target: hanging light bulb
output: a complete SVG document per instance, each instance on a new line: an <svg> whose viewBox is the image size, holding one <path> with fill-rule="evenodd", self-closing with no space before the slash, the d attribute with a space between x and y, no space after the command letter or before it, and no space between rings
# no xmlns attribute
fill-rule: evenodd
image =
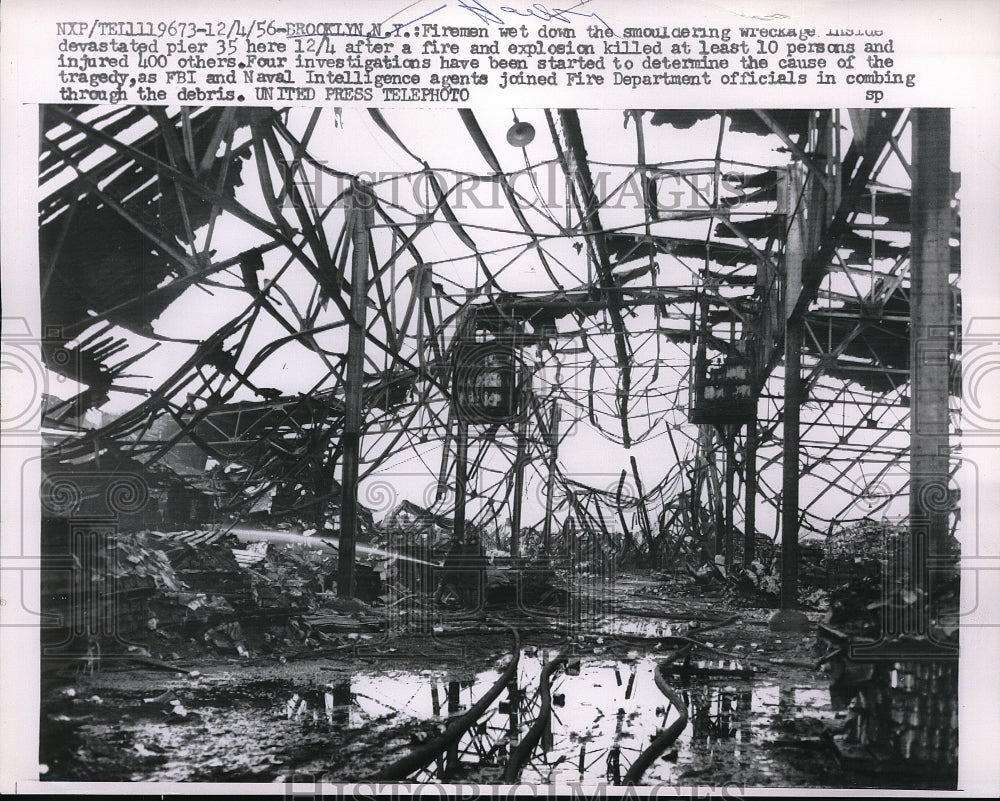
<svg viewBox="0 0 1000 801"><path fill-rule="evenodd" d="M535 128L530 123L518 121L515 115L515 122L508 130L506 137L509 144L515 147L524 147L531 143L535 136Z"/></svg>

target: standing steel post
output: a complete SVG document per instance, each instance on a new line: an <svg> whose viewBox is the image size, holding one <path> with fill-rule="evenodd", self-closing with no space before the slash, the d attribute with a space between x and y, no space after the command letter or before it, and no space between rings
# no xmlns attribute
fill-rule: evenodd
<svg viewBox="0 0 1000 801"><path fill-rule="evenodd" d="M756 536L757 454L757 445L758 439L757 422L756 417L748 422L744 455L744 484L745 490L743 566L748 568L755 558Z"/></svg>
<svg viewBox="0 0 1000 801"><path fill-rule="evenodd" d="M458 414L456 424L456 503L454 515L454 523L453 536L456 541L464 542L465 536L468 473L468 423Z"/></svg>
<svg viewBox="0 0 1000 801"><path fill-rule="evenodd" d="M951 298L949 281L950 261L949 239L953 228L952 191L950 164L950 109L925 108L912 111L911 272L911 323L910 346L911 385L910 528L913 554L918 559L945 555L948 536L949 428L949 357L952 341L949 337ZM914 565L913 581L923 582L926 563ZM926 546L918 541L926 536Z"/></svg>
<svg viewBox="0 0 1000 801"><path fill-rule="evenodd" d="M724 559L727 570L732 569L734 554L734 524L735 502L735 440L738 429L734 424L721 427L721 432L725 438L725 454L726 458L725 471L725 526Z"/></svg>
<svg viewBox="0 0 1000 801"><path fill-rule="evenodd" d="M514 481L511 520L511 556L516 559L520 556L520 529L521 525L524 485L524 471L526 464L526 447L528 412L527 406L528 402L530 374L525 366L520 372L519 383L516 455L514 467Z"/></svg>
<svg viewBox="0 0 1000 801"><path fill-rule="evenodd" d="M799 487L800 418L803 389L801 370L801 351L803 336L803 319L793 313L801 291L804 250L806 240L803 217L804 208L800 203L802 184L801 174L797 165L793 163L784 175L784 191L783 204L787 222L787 233L784 257L785 279L784 403L783 412L783 463L781 534L781 547L782 551L780 605L781 610L797 609L798 579Z"/></svg>
<svg viewBox="0 0 1000 801"><path fill-rule="evenodd" d="M549 470L547 479L545 519L543 525L543 546L546 554L549 555L551 550L551 540L552 518L554 503L554 489L558 443L559 439L558 432L560 416L560 409L557 403L553 402L551 410L549 429Z"/></svg>
<svg viewBox="0 0 1000 801"><path fill-rule="evenodd" d="M786 325L783 430L782 528L781 535L782 558L780 604L782 609L795 609L797 605L798 577L799 481L799 444L801 399L802 391L801 366L802 321L788 320Z"/></svg>
<svg viewBox="0 0 1000 801"><path fill-rule="evenodd" d="M451 414L455 421L455 440L456 448L455 461L456 503L453 521L453 540L464 543L465 535L468 475L469 411L466 402L461 400L467 388L464 383L473 379L467 372L468 366L463 360L465 349L474 345L476 326L474 316L475 312L471 305L466 305L459 312L456 318L456 345L453 351L457 363L453 364ZM467 300L470 304L474 293L472 289L466 289Z"/></svg>
<svg viewBox="0 0 1000 801"><path fill-rule="evenodd" d="M348 199L353 228L352 234L351 323L349 330L346 369L344 430L342 435L341 526L338 556L338 598L352 598L354 594L354 568L358 520L358 480L363 409L364 354L368 285L370 230L374 220L374 198L368 185L356 180Z"/></svg>

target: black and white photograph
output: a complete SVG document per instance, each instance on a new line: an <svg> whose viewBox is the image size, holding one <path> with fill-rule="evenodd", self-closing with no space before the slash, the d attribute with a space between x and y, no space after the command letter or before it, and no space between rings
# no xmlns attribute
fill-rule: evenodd
<svg viewBox="0 0 1000 801"><path fill-rule="evenodd" d="M39 766L41 781L475 784L479 785L702 786L723 792L772 787L955 790L958 758L961 490L954 480L962 382L961 175L952 170L949 109L405 109L42 104L38 114L38 230L44 366L53 376L43 400Z"/></svg>
<svg viewBox="0 0 1000 801"><path fill-rule="evenodd" d="M742 797L758 795L995 797L1000 790L1000 457L999 103L1000 9L983 0L835 3L780 0L675 4L581 0L568 6L483 0L344 0L147 5L10 1L2 8L0 438L0 793L276 795L313 801L351 797Z"/></svg>

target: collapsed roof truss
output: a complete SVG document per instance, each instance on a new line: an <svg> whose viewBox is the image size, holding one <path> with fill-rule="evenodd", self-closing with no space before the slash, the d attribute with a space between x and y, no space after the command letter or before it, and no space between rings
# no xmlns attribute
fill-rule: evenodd
<svg viewBox="0 0 1000 801"><path fill-rule="evenodd" d="M635 134L634 159L598 160L587 130L603 131L596 114L557 109L532 115L544 133L537 148L497 146L497 120L472 110L427 112L452 118L449 131L463 164L436 164L441 147L408 142L389 111L367 111L372 147L404 154L413 167L379 172L324 144L331 133L363 119L333 110L45 107L41 115L41 278L47 365L81 383L80 394L52 408L51 419L73 419L118 393L133 392L139 403L97 428L79 432L59 442L58 458L80 457L108 440L151 462L187 441L214 458L247 465L246 486L336 468L346 379L343 342L350 327L351 194L363 169L375 200L365 346L363 481L379 478L404 450L431 480L423 501L446 513L455 496L449 358L461 315L490 309L530 334L519 353L534 376L528 437L529 485L543 486L548 452L545 409L554 401L564 406L565 438L580 423L626 449L658 438L669 445L663 466L639 466L588 485L573 465L557 463L556 515L608 535L638 527L648 537L672 515L707 449L723 452L723 439L705 440L685 418L697 303L709 307L708 348L722 353L733 338L758 337L766 346L758 375L761 499L779 509L781 491L769 470L779 463L780 392L773 372L781 360L781 326L762 321L781 291L785 235L806 194L820 192L830 210L828 232L809 260L794 313L805 319L804 364L809 400L802 419L803 471L826 484L801 507L802 524L811 529L881 511L906 488L892 468L906 453L908 350L908 115L903 112L625 112L621 121ZM511 504L516 453L514 425L474 429L470 458L480 521L500 519ZM190 338L160 319L199 293L216 293L219 317ZM702 123L716 131L707 157L658 161L669 137ZM770 164L728 154L727 142L739 134L757 136ZM780 183L789 163L802 171L802 194L780 209ZM278 360L303 364L293 390L271 380ZM467 202L485 186L500 202L484 211ZM691 208L675 209L662 202L666 189L683 193ZM154 365L171 368L151 382L133 372ZM257 410L256 426L232 422L239 410ZM155 423L167 415L176 426L166 439ZM746 467L738 457L733 472L741 481Z"/></svg>

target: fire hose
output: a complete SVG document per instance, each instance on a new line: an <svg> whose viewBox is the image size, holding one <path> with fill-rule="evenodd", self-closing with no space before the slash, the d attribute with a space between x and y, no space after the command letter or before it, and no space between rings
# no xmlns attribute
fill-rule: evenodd
<svg viewBox="0 0 1000 801"><path fill-rule="evenodd" d="M517 781L523 767L528 760L539 741L551 716L551 703L550 680L555 670L566 662L568 657L566 654L561 654L544 665L540 675L539 688L541 704L538 716L518 745L512 750L503 774L503 783L513 783Z"/></svg>
<svg viewBox="0 0 1000 801"><path fill-rule="evenodd" d="M382 781L400 781L416 771L426 767L439 755L458 742L463 735L471 728L515 676L520 656L520 637L516 629L510 628L514 640L511 658L501 675L488 691L465 713L451 722L443 733L423 744L395 762L385 767L375 775L374 779Z"/></svg>
<svg viewBox="0 0 1000 801"><path fill-rule="evenodd" d="M638 756L629 769L624 778L624 785L633 785L637 783L653 761L675 741L687 725L688 715L685 701L666 681L663 674L663 668L688 651L691 645L679 650L658 664L654 671L654 679L657 686L679 713L679 717L668 727L658 734L651 744Z"/></svg>

